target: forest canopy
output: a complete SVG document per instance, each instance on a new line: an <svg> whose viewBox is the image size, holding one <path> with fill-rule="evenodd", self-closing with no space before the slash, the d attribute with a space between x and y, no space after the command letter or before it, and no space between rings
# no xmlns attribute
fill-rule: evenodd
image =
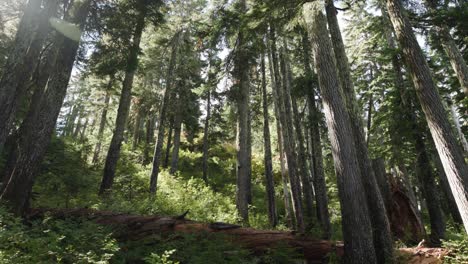
<svg viewBox="0 0 468 264"><path fill-rule="evenodd" d="M0 9L0 263L298 263L314 261L337 263L415 263L402 248L423 249L448 263L468 263L468 51L468 2L449 0L315 0L311 1L247 0L1 0Z"/></svg>

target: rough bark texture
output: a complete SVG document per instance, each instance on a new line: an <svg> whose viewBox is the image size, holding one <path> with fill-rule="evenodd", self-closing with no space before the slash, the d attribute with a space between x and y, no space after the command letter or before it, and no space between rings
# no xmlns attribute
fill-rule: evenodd
<svg viewBox="0 0 468 264"><path fill-rule="evenodd" d="M112 87L114 80L114 76L109 76L109 81L107 85L106 90L104 101L104 105L101 113L101 117L99 127L97 138L97 142L95 148L92 161L94 165L95 164L98 163L101 148L102 140L106 123L107 121L107 114L109 106L110 100L110 91Z"/></svg>
<svg viewBox="0 0 468 264"><path fill-rule="evenodd" d="M19 215L23 214L29 205L29 196L31 192L35 175L42 161L49 142L55 127L56 123L66 92L72 69L79 45L76 41L69 39L62 35L56 36L56 46L58 47L56 61L47 84L47 88L40 98L40 102L34 103L35 108L30 109L20 128L18 137L14 150L9 157L7 163L3 176L3 181L4 185L0 196L0 200L8 205L13 213ZM91 1L86 1L78 8L72 18L72 22L79 24L83 29L88 10Z"/></svg>
<svg viewBox="0 0 468 264"><path fill-rule="evenodd" d="M359 157L358 162L361 178L363 182L370 214L373 233L374 245L379 263L393 262L393 241L387 216L386 209L375 178L364 135L363 124L358 108L354 88L352 81L350 69L345 50L336 14L336 10L332 0L325 0L327 18L335 56L341 86L350 120L351 128L351 132L356 149L356 153Z"/></svg>
<svg viewBox="0 0 468 264"><path fill-rule="evenodd" d="M131 92L132 90L134 77L138 66L138 55L140 51L140 44L142 33L144 29L147 10L146 5L140 2L138 18L133 37L133 41L127 61L125 76L122 87L121 95L116 119L114 132L111 141L107 155L104 170L102 181L100 186L99 193L101 195L110 190L113 184L117 165L119 158L126 125L131 101Z"/></svg>
<svg viewBox="0 0 468 264"><path fill-rule="evenodd" d="M457 143L450 126L449 121L442 104L441 98L433 81L430 70L423 53L417 42L409 21L401 4L400 0L386 0L387 9L395 31L398 40L401 46L407 64L421 105L426 117L430 131L440 157L452 191L464 223L466 232L468 232L468 172L461 148Z"/></svg>
<svg viewBox="0 0 468 264"><path fill-rule="evenodd" d="M172 146L172 142L174 126L174 120L172 117L169 126L169 128L167 136L166 149L164 161L162 166L164 167L162 168L166 168L169 166L169 162L170 152Z"/></svg>
<svg viewBox="0 0 468 264"><path fill-rule="evenodd" d="M136 104L135 105L135 109L136 107L137 114L135 118L135 122L133 130L133 135L132 148L134 151L137 147L139 142L140 136L140 131L142 118L142 110L140 106Z"/></svg>
<svg viewBox="0 0 468 264"><path fill-rule="evenodd" d="M379 158L377 159L372 160L372 164L375 176L381 193L387 210L387 214L389 214L389 209L390 211L392 201L390 185L385 169L385 166L383 158Z"/></svg>
<svg viewBox="0 0 468 264"><path fill-rule="evenodd" d="M321 11L323 7L319 2L303 4L304 16L309 31L314 57L314 63L317 71L327 125L337 177L342 216L345 257L346 263L377 263L377 259L373 241L372 227L369 215L369 211L366 201L366 196L360 173L356 152L352 137L349 133L351 125L340 90L337 71L334 64L332 43L328 35L325 16Z"/></svg>
<svg viewBox="0 0 468 264"><path fill-rule="evenodd" d="M238 34L237 41L237 52L235 62L236 93L237 115L237 177L236 206L239 213L244 222L248 222L248 206L251 193L251 166L250 153L249 149L251 148L248 137L250 136L249 128L250 98L249 71L246 40L241 28ZM246 11L246 0L238 0L239 10L241 13Z"/></svg>
<svg viewBox="0 0 468 264"><path fill-rule="evenodd" d="M49 17L55 13L57 9L57 1L53 0L47 2L44 10L40 13L42 0L30 0L26 6L25 11L19 25L13 45L0 80L0 153L16 117L16 113L22 99L26 92L28 83L33 72L35 64L39 57L45 39L50 28L48 23Z"/></svg>
<svg viewBox="0 0 468 264"><path fill-rule="evenodd" d="M277 216L275 200L275 187L273 175L272 155L269 123L268 102L267 89L266 80L265 59L262 53L261 64L262 86L262 96L263 118L264 153L264 161L265 173L266 187L268 207L268 215L271 227L275 227L278 221Z"/></svg>
<svg viewBox="0 0 468 264"><path fill-rule="evenodd" d="M329 239L331 235L331 228L330 217L328 209L328 201L327 190L323 166L323 160L320 127L321 115L317 107L315 97L315 88L311 81L308 85L309 87L307 95L309 126L310 126L311 150L312 156L311 167L313 178L313 183L315 194L317 213L317 217L322 227L323 235L323 239ZM313 78L314 74L311 65L310 45L307 32L305 31L301 41L303 41L304 63L305 70L309 78Z"/></svg>

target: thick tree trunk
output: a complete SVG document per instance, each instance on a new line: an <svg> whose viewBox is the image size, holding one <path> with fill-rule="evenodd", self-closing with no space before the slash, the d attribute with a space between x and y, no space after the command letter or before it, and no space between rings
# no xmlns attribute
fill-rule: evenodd
<svg viewBox="0 0 468 264"><path fill-rule="evenodd" d="M275 187L273 175L272 157L271 144L269 122L268 105L268 101L266 79L265 61L264 54L262 54L261 61L262 86L263 116L263 120L264 152L264 160L266 189L268 206L268 215L271 227L275 227L278 224L277 215L275 200Z"/></svg>
<svg viewBox="0 0 468 264"><path fill-rule="evenodd" d="M388 178L385 170L385 166L384 161L381 157L377 159L372 159L372 164L375 176L381 193L387 210L386 210L389 215L391 213L390 212L392 204L392 196L389 179Z"/></svg>
<svg viewBox="0 0 468 264"><path fill-rule="evenodd" d="M243 221L246 223L248 222L248 206L251 193L251 161L249 158L249 149L251 148L248 137L250 136L249 127L249 117L250 109L249 105L250 101L249 68L247 53L247 46L245 37L242 28L238 34L237 40L238 50L236 55L235 68L236 87L237 91L236 95L237 103L237 160L237 180L236 203L237 209ZM238 3L240 13L245 12L247 9L245 0L239 0Z"/></svg>
<svg viewBox="0 0 468 264"><path fill-rule="evenodd" d="M10 208L12 212L18 215L23 214L29 205L28 203L34 180L34 177L37 172L45 154L47 147L55 127L56 123L65 95L79 45L76 41L69 39L62 35L56 36L56 46L59 47L57 53L58 55L45 91L40 99L40 102L34 103L35 108L30 110L27 115L20 128L19 136L15 145L15 149L8 159L8 162L4 172L4 185L0 196L0 200L6 203ZM81 25L82 30L87 17L90 1L86 1L79 6L71 22Z"/></svg>
<svg viewBox="0 0 468 264"><path fill-rule="evenodd" d="M303 8L305 21L308 28L317 71L332 150L337 178L341 206L345 256L347 263L378 263L374 247L372 229L369 210L366 201L366 194L360 173L357 156L357 152L353 143L353 139L349 132L351 128L350 120L340 90L337 71L334 64L333 50L326 24L326 19L322 11L323 5L317 2L303 4Z"/></svg>
<svg viewBox="0 0 468 264"><path fill-rule="evenodd" d="M323 166L323 160L321 139L320 130L320 121L321 119L319 110L317 109L315 97L315 89L318 89L309 81L308 86L309 88L307 94L309 129L312 161L311 159L311 173L313 176L313 183L315 194L317 213L317 218L321 225L324 239L329 239L331 236L331 226L328 208L328 201L327 190ZM310 45L307 32L305 30L302 37L303 54L304 52L303 61L306 75L311 79L314 77L314 73L311 67Z"/></svg>
<svg viewBox="0 0 468 264"><path fill-rule="evenodd" d="M106 123L107 121L107 114L109 106L111 95L110 91L113 85L114 81L114 75L110 75L109 77L109 81L106 88L106 92L105 94L103 110L102 111L101 116L98 133L97 138L97 142L94 151L92 163L94 164L98 163L99 159L102 141Z"/></svg>
<svg viewBox="0 0 468 264"><path fill-rule="evenodd" d="M359 157L358 162L360 172L360 176L363 182L368 204L374 236L374 245L379 263L393 262L393 241L390 229L390 226L385 206L376 181L365 140L362 120L360 116L356 100L356 96L351 78L351 74L337 18L333 0L325 0L327 19L329 27L341 86L350 120L352 137Z"/></svg>
<svg viewBox="0 0 468 264"><path fill-rule="evenodd" d="M211 93L209 89L206 96L206 115L204 125L203 146L203 160L202 165L203 175L203 179L205 183L208 183L208 164L209 152L208 154L209 148L209 131L211 112Z"/></svg>
<svg viewBox="0 0 468 264"><path fill-rule="evenodd" d="M175 70L176 66L176 62L179 42L181 41L181 32L177 32L174 37L172 41L172 48L170 61L166 78L166 87L160 109L158 131L157 138L154 151L152 169L150 177L150 194L153 198L156 194L158 177L163 145L165 128L166 117L169 105L169 99L171 95L172 91L173 74Z"/></svg>
<svg viewBox="0 0 468 264"><path fill-rule="evenodd" d="M154 136L154 124L155 122L153 117L151 113L147 115L147 117L145 126L146 128L145 139L144 156L143 165L147 165L150 161L150 156L149 158L150 152L150 145Z"/></svg>
<svg viewBox="0 0 468 264"><path fill-rule="evenodd" d="M402 48L404 56L411 74L419 101L426 116L427 122L443 165L458 207L463 220L466 232L468 232L468 170L461 150L452 131L439 94L432 78L430 69L412 30L411 25L399 0L386 0L387 9L391 20L394 27L397 38Z"/></svg>
<svg viewBox="0 0 468 264"><path fill-rule="evenodd" d="M16 112L19 106L22 97L26 91L26 84L29 80L41 49L42 49L42 42L38 47L39 50L29 51L32 41L35 37L44 38L44 36L38 34L34 34L37 29L36 25L37 23L38 11L41 7L41 0L29 0L26 6L25 11L20 22L9 56L4 67L3 73L0 80L0 152L2 152L3 146L9 134L16 116Z"/></svg>
<svg viewBox="0 0 468 264"><path fill-rule="evenodd" d="M138 56L140 49L141 36L145 26L145 20L147 11L147 7L142 3L140 3L138 18L133 37L133 41L127 61L127 66L123 83L115 125L113 136L109 148L106 159L103 176L99 191L99 194L102 195L111 189L113 184L117 165L120 155L120 151L123 139L131 101L131 93L133 85L133 82L138 65Z"/></svg>

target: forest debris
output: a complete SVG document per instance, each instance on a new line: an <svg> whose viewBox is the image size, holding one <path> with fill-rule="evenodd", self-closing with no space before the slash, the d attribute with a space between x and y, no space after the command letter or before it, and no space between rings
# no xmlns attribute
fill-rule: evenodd
<svg viewBox="0 0 468 264"><path fill-rule="evenodd" d="M404 254L408 254L408 264L436 264L443 263L443 258L451 252L447 249L441 248L433 248L417 247L415 248L400 248L399 251Z"/></svg>

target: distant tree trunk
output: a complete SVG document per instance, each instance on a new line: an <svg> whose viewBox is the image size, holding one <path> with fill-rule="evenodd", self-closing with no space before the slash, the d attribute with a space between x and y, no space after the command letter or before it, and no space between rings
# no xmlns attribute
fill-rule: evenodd
<svg viewBox="0 0 468 264"><path fill-rule="evenodd" d="M80 109L81 106L78 104L74 104L76 105L73 105L70 113L67 119L67 121L64 128L64 136L73 136L75 128L76 119L78 118Z"/></svg>
<svg viewBox="0 0 468 264"><path fill-rule="evenodd" d="M421 192L426 202L429 215L431 229L430 242L436 246L440 246L441 242L440 239L445 238L445 224L440 206L440 201L436 187L434 175L432 171L432 168L429 157L422 134L422 129L417 124L417 120L413 120L413 137L415 144L415 150L417 154L416 167L416 174L422 188Z"/></svg>
<svg viewBox="0 0 468 264"><path fill-rule="evenodd" d="M30 46L35 34L38 14L37 13L41 6L41 0L29 0L26 6L25 11L22 17L10 52L2 73L0 80L0 153L2 152L3 146L9 134L16 116L16 111L20 104L20 100L26 91L26 84L30 77L42 46L41 42L39 50L29 51ZM46 38L41 35L36 36Z"/></svg>
<svg viewBox="0 0 468 264"><path fill-rule="evenodd" d="M175 174L178 168L179 154L180 144L181 140L182 124L182 114L183 114L181 109L183 104L182 103L183 99L181 94L180 94L178 99L176 110L176 115L174 121L174 141L172 153L171 162L170 174ZM179 89L183 89L182 87Z"/></svg>
<svg viewBox="0 0 468 264"><path fill-rule="evenodd" d="M373 98L373 93L371 92L369 96L368 106L367 119L367 130L366 143L366 147L370 146L369 145L371 133L372 117L373 103L374 105ZM373 79L372 77L371 79ZM372 72L372 69L371 70Z"/></svg>
<svg viewBox="0 0 468 264"><path fill-rule="evenodd" d="M56 61L47 84L47 88L41 97L35 97L41 101L32 103L36 107L29 111L20 128L18 138L15 145L15 149L9 157L3 175L3 182L6 183L1 191L0 200L8 205L13 213L17 215L22 215L29 205L29 197L32 190L35 175L37 172L44 156L55 126L65 95L79 45L79 43L60 34L56 36L56 43L58 48ZM71 22L78 24L82 30L89 10L90 1L86 1L77 8Z"/></svg>
<svg viewBox="0 0 468 264"><path fill-rule="evenodd" d="M166 117L169 105L168 105L170 96L172 91L173 74L176 66L176 62L179 42L180 42L181 32L177 32L172 41L172 48L170 61L166 78L166 88L164 94L163 99L160 110L158 130L157 139L154 151L152 169L150 177L150 196L153 197L156 195L158 175L159 173L159 167L161 160L162 151L164 138L165 126Z"/></svg>
<svg viewBox="0 0 468 264"><path fill-rule="evenodd" d="M99 128L97 137L97 141L94 152L93 157L93 164L95 164L99 161L99 157L101 148L102 141L106 123L107 121L107 114L109 106L110 100L110 91L113 85L115 77L114 75L110 75L109 77L109 81L106 88L106 92L104 100L104 105L102 110Z"/></svg>
<svg viewBox="0 0 468 264"><path fill-rule="evenodd" d="M440 25L435 24L435 29L438 39L441 43L450 62L453 69L456 74L462 89L466 96L468 96L468 66L450 33L448 26L444 24ZM426 4L431 12L437 12L438 5L438 1L434 0L425 0Z"/></svg>
<svg viewBox="0 0 468 264"><path fill-rule="evenodd" d="M140 131L142 115L141 111L140 106L136 105L135 106L137 109L137 114L135 118L135 123L134 127L133 136L132 149L134 150L137 148L139 139L140 137Z"/></svg>
<svg viewBox="0 0 468 264"><path fill-rule="evenodd" d="M143 165L147 165L150 161L149 153L150 149L150 143L151 143L154 136L154 119L151 113L147 115L147 117L145 127L146 127L145 140L144 154Z"/></svg>
<svg viewBox="0 0 468 264"><path fill-rule="evenodd" d="M82 119L81 117L82 111L80 111L77 118L77 122L76 126L73 131L72 136L75 139L77 139L80 131L82 127Z"/></svg>
<svg viewBox="0 0 468 264"><path fill-rule="evenodd" d="M348 114L350 119L351 129L350 131L359 157L358 162L360 172L360 176L364 185L370 214L373 233L374 246L379 263L393 262L393 240L385 206L374 174L365 139L362 120L360 116L356 100L356 97L351 77L351 74L337 18L336 11L332 0L325 0L325 7L337 68Z"/></svg>
<svg viewBox="0 0 468 264"><path fill-rule="evenodd" d="M349 117L340 90L338 74L334 64L333 50L326 24L326 19L322 12L323 5L317 2L304 4L304 17L308 28L312 46L321 92L335 166L335 170L337 177L342 216L345 257L346 263L378 263L373 242L372 228L368 206L366 202L366 195L358 163L357 152L353 143L353 137L348 131L352 131Z"/></svg>
<svg viewBox="0 0 468 264"><path fill-rule="evenodd" d="M269 59L269 70L271 79L272 87L272 91L276 123L278 143L278 149L280 161L281 174L283 191L285 211L285 217L288 227L292 228L293 227L291 203L291 199L290 192L288 186L288 176L287 169L285 165L285 161L283 145L284 140L283 139L280 119L279 108L279 100L277 92L277 87L281 86L280 76L277 70L277 65L276 70L273 62L272 46L276 46L271 39L268 39ZM271 28L271 35L274 35L274 30Z"/></svg>
<svg viewBox="0 0 468 264"><path fill-rule="evenodd" d="M175 124L174 118L171 118L170 122L169 127L167 138L166 149L165 157L163 165L163 168L167 168L169 166L169 162L170 152L172 145L173 132L174 128L174 122Z"/></svg>
<svg viewBox="0 0 468 264"><path fill-rule="evenodd" d="M85 122L82 129L81 128L80 135L80 141L82 141L83 142L85 138L86 131L88 127L89 119L89 118L88 116L85 120Z"/></svg>
<svg viewBox="0 0 468 264"><path fill-rule="evenodd" d="M248 223L248 207L251 190L251 177L250 173L251 161L249 158L249 151L250 147L248 138L250 134L248 130L249 128L249 115L250 109L249 105L250 99L249 70L250 69L247 54L247 41L241 28L237 37L237 42L238 48L235 61L235 75L237 87L236 86L237 91L236 95L237 101L237 170L237 182L236 203L237 209L244 223ZM246 11L246 0L239 0L238 3L240 12L242 13Z"/></svg>
<svg viewBox="0 0 468 264"><path fill-rule="evenodd" d="M275 201L275 187L273 175L272 157L271 144L269 124L268 103L267 88L266 82L265 59L263 53L261 56L261 63L262 85L263 116L264 122L263 126L264 146L264 162L266 183L266 187L268 207L268 215L271 227L275 227L277 224L277 215Z"/></svg>
<svg viewBox="0 0 468 264"><path fill-rule="evenodd" d="M465 150L465 156L468 152L468 143L463 132L461 128L460 122L458 116L454 103L452 102L450 105L451 116L457 133L458 135L459 140L462 145L464 152Z"/></svg>
<svg viewBox="0 0 468 264"><path fill-rule="evenodd" d="M457 143L450 126L448 118L443 107L441 99L436 87L432 79L431 72L423 53L412 31L411 25L399 0L386 0L387 9L397 37L401 47L416 89L416 93L426 117L428 124L430 130L443 165L446 174L463 220L466 232L468 232L468 172L461 148Z"/></svg>
<svg viewBox="0 0 468 264"><path fill-rule="evenodd" d="M208 154L209 146L209 129L211 113L211 93L209 89L207 93L206 104L206 114L204 126L203 145L203 163L202 167L203 171L203 179L205 183L208 183L208 158L209 152Z"/></svg>
<svg viewBox="0 0 468 264"><path fill-rule="evenodd" d="M323 168L323 160L321 139L320 132L320 113L316 106L315 93L315 88L310 80L308 84L307 100L309 113L308 115L309 119L311 143L311 155L312 153L311 167L313 178L317 210L317 217L321 225L324 239L329 239L331 236L331 226L328 208L328 203L327 190ZM305 30L302 37L303 51L304 52L303 59L306 74L311 78L315 75L312 69L310 60L311 56L309 51L310 49L310 45L307 32Z"/></svg>
<svg viewBox="0 0 468 264"><path fill-rule="evenodd" d="M302 191L304 202L305 208L304 212L307 217L307 225L311 226L312 222L312 218L314 215L314 211L313 204L314 196L312 186L312 177L308 168L307 163L307 157L306 150L304 144L304 135L302 131L302 126L299 114L296 98L291 94L291 101L293 113L293 118L296 135L296 142L298 146L298 164L300 169L300 173L302 185ZM288 74L290 74L289 69L288 70Z"/></svg>
<svg viewBox="0 0 468 264"><path fill-rule="evenodd" d="M113 184L117 165L120 155L120 151L123 139L131 101L131 94L134 78L138 65L138 56L140 49L141 36L145 26L145 20L147 12L147 8L144 3L139 3L139 11L137 23L135 27L133 38L133 42L131 45L129 55L127 59L127 63L124 81L123 82L121 94L113 136L110 144L106 159L103 176L99 191L99 194L102 195L111 189Z"/></svg>
<svg viewBox="0 0 468 264"><path fill-rule="evenodd" d="M282 83L277 83L274 88L276 88L276 94L278 109L280 120L283 143L283 147L286 155L289 179L292 197L292 203L295 216L297 229L301 232L305 230L302 207L301 194L299 183L296 163L296 159L294 151L294 142L293 138L292 118L287 118L286 106L285 103L290 100L289 95L286 100L284 93L285 86L290 85L285 83L289 81L285 77ZM279 81L281 75L280 74L279 63L277 55L276 42L276 37L273 27L270 31L271 39L271 48L273 67L275 74L275 79ZM285 69L283 66L281 72L284 78L285 76ZM289 105L289 109L291 112L290 105Z"/></svg>
<svg viewBox="0 0 468 264"><path fill-rule="evenodd" d="M385 169L384 159L380 158L377 158L372 160L372 165L377 182L381 193L388 213L389 213L390 210L392 205L392 195L390 187L390 183L387 176Z"/></svg>

